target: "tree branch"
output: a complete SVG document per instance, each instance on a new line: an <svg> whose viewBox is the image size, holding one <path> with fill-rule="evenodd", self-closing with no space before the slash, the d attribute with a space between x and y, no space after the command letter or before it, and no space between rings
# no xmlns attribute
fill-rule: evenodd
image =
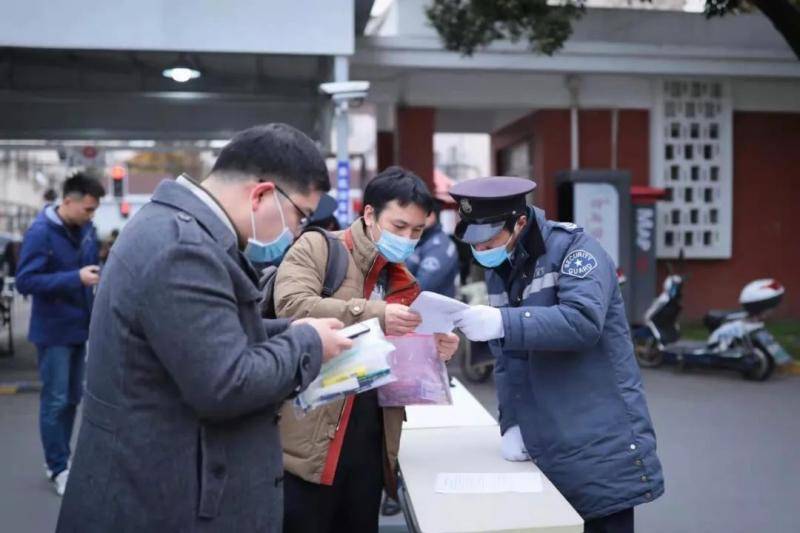
<svg viewBox="0 0 800 533"><path fill-rule="evenodd" d="M772 23L778 32L782 35L797 57L800 59L800 9L789 0L750 0Z"/></svg>

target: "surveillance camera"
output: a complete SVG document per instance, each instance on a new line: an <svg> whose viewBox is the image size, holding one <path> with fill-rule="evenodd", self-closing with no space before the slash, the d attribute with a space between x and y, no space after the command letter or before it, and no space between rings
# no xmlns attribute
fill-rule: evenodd
<svg viewBox="0 0 800 533"><path fill-rule="evenodd" d="M344 102L359 103L366 98L370 85L369 81L348 81L344 82L333 82L323 83L319 85L320 92L330 97L335 102Z"/></svg>

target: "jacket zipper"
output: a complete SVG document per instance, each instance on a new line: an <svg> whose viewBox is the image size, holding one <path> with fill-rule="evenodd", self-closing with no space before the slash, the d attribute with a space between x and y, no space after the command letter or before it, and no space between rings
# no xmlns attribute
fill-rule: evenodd
<svg viewBox="0 0 800 533"><path fill-rule="evenodd" d="M344 413L347 403L347 399L345 399L342 404L342 406L339 413L336 427L335 432L338 432L340 428Z"/></svg>

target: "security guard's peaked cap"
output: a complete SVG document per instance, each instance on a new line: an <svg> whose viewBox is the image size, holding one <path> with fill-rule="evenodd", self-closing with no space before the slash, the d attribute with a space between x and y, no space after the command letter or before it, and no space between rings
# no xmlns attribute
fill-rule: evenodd
<svg viewBox="0 0 800 533"><path fill-rule="evenodd" d="M527 212L526 194L534 190L537 185L532 180L515 177L483 177L464 181L453 185L449 192L458 204L461 220L456 229L455 236L468 244L477 244L488 241L500 233L508 220Z"/></svg>

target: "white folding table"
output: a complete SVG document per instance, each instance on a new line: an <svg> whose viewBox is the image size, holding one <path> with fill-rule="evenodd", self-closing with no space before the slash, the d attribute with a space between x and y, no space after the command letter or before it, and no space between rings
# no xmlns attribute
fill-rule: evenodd
<svg viewBox="0 0 800 533"><path fill-rule="evenodd" d="M532 462L510 462L503 459L500 453L500 434L496 421L461 384L454 380L453 406L415 406L407 408L407 421L404 425L401 441L399 459L402 481L401 502L410 531L425 533L531 532L540 533L579 533L583 531L583 520L546 477L542 473L542 492L529 493L451 494L437 493L434 488L438 473L495 473L540 472Z"/></svg>

